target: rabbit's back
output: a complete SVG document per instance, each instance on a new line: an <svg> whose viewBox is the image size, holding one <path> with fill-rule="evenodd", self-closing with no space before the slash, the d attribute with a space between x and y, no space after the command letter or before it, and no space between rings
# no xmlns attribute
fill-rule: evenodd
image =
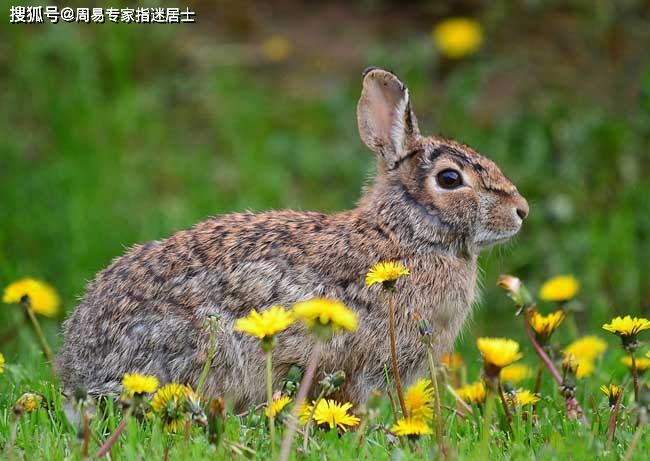
<svg viewBox="0 0 650 461"><path fill-rule="evenodd" d="M167 239L135 246L125 255L115 260L88 285L86 294L75 312L64 324L64 344L57 364L67 390L83 385L93 394L117 393L123 373L134 371L153 374L163 381L195 382L206 359L208 340L203 324L208 315L217 314L222 318L222 332L217 353L219 363L214 391L223 391L232 372L246 366L240 362L258 353L256 342L231 331L235 319L247 315L251 309L263 309L274 304L290 305L297 301L315 296L329 296L349 302L353 308L369 310L376 300L370 293L363 293L363 277L370 261L396 252L390 239L379 227L374 229L353 214L329 215L284 211L258 214L244 213L214 217L187 230L178 232ZM284 352L286 360L279 359L278 365L301 360L306 348L296 345L295 353ZM239 381L242 372L232 380Z"/></svg>

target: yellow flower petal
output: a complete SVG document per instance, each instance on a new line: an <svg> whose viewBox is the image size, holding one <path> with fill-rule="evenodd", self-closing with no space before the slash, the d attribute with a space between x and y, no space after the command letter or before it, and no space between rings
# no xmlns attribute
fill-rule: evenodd
<svg viewBox="0 0 650 461"><path fill-rule="evenodd" d="M295 320L291 311L287 311L284 307L278 306L273 306L267 310L259 313L255 310L251 310L248 316L237 320L235 326L235 330L243 332L261 339L269 339L290 326Z"/></svg>
<svg viewBox="0 0 650 461"><path fill-rule="evenodd" d="M432 430L423 420L411 418L407 419L401 418L403 419L398 420L395 425L390 428L391 432L398 436L416 436L432 434L433 432Z"/></svg>
<svg viewBox="0 0 650 461"><path fill-rule="evenodd" d="M146 394L153 393L158 388L159 384L158 379L154 376L148 375L144 375L137 373L127 373L123 376L122 384L127 394L132 396L136 394Z"/></svg>
<svg viewBox="0 0 650 461"><path fill-rule="evenodd" d="M619 316L615 318L608 324L604 324L601 328L620 336L632 337L637 335L641 331L650 329L650 320L643 318L632 317L628 315L624 317Z"/></svg>
<svg viewBox="0 0 650 461"><path fill-rule="evenodd" d="M356 314L339 301L322 298L314 298L309 300L296 303L293 308L293 312L296 318L304 320L310 327L316 324L330 327L335 331L343 329L351 332L356 331L358 324L358 319Z"/></svg>
<svg viewBox="0 0 650 461"><path fill-rule="evenodd" d="M571 275L562 275L550 279L544 283L540 289L539 296L543 301L554 302L563 302L572 299L577 293L579 289L579 284L576 278Z"/></svg>
<svg viewBox="0 0 650 461"><path fill-rule="evenodd" d="M477 21L469 18L458 17L446 19L437 24L433 30L432 35L442 55L453 59L457 59L465 57L475 53L481 46L483 39L483 34L481 26Z"/></svg>
<svg viewBox="0 0 650 461"><path fill-rule="evenodd" d="M512 364L501 369L500 376L501 381L506 382L510 382L516 384L532 376L533 372L530 367L520 364Z"/></svg>
<svg viewBox="0 0 650 461"><path fill-rule="evenodd" d="M428 379L419 379L416 383L409 387L404 394L405 407L410 418L415 419L431 419L433 416L433 409L434 393L432 381Z"/></svg>
<svg viewBox="0 0 650 461"><path fill-rule="evenodd" d="M597 336L589 335L576 340L567 346L562 352L568 355L574 355L579 359L594 360L604 353L607 349L607 343Z"/></svg>
<svg viewBox="0 0 650 461"><path fill-rule="evenodd" d="M318 403L312 419L320 426L328 426L330 430L337 427L345 432L348 427L356 426L359 422L359 418L347 412L353 407L349 402L342 404L330 399L321 399ZM301 421L304 425L313 406L305 405L301 411Z"/></svg>
<svg viewBox="0 0 650 461"><path fill-rule="evenodd" d="M487 395L485 386L484 381L480 380L473 383L464 386L456 390L457 395L464 401L470 404L474 405L478 405L482 404L485 400Z"/></svg>
<svg viewBox="0 0 650 461"><path fill-rule="evenodd" d="M514 340L503 338L494 338L485 337L477 339L477 346L482 355L485 365L500 369L518 360L523 356L519 350L519 344Z"/></svg>
<svg viewBox="0 0 650 461"><path fill-rule="evenodd" d="M401 263L392 261L381 262L374 265L367 273L365 283L369 287L377 283L383 284L396 282L401 276L410 275L410 271L404 267Z"/></svg>
<svg viewBox="0 0 650 461"><path fill-rule="evenodd" d="M533 330L537 333L538 337L545 339L548 339L551 335L559 326L565 318L565 314L561 309L545 316L534 310L528 318L530 324Z"/></svg>
<svg viewBox="0 0 650 461"><path fill-rule="evenodd" d="M291 398L287 396L283 396L278 399L274 400L269 408L268 405L264 412L267 417L273 416L274 417L281 413L284 408L291 402Z"/></svg>
<svg viewBox="0 0 650 461"><path fill-rule="evenodd" d="M47 283L31 278L25 278L11 284L5 288L3 295L3 302L8 304L21 303L23 298L27 297L34 312L44 316L53 317L58 314L60 305L60 299L55 289Z"/></svg>

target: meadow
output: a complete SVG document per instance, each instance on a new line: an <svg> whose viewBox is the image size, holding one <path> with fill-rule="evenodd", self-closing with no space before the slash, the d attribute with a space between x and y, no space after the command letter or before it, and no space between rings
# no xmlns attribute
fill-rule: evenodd
<svg viewBox="0 0 650 461"><path fill-rule="evenodd" d="M645 51L650 43L649 12L642 2L626 2L615 6L589 2L494 2L478 8L455 2L446 7L419 5L405 10L388 1L303 6L287 0L275 9L252 1L205 3L187 2L200 19L195 25L77 24L11 24L4 20L0 33L0 290L25 276L45 280L58 291L63 305L54 317L38 316L46 337L56 354L62 319L73 310L89 279L132 244L161 238L212 215L236 211L290 208L331 212L352 208L376 163L358 137L355 114L362 70L369 64L393 69L409 86L422 131L464 141L495 161L529 201L531 213L517 239L482 255L482 298L456 345L464 364L449 372L439 363L445 454L452 459L563 459L578 453L597 459L644 459L650 445L647 424L637 425L644 404L634 402L630 369L620 362L627 353L616 336L601 327L617 316L650 317L650 153L650 62ZM559 386L544 372L535 413L507 415L499 401L486 451L483 418L477 405L471 417L446 388L478 381L483 363L475 341L485 336L517 339L524 354L519 361L534 370L516 385L533 391L539 360L514 304L496 284L500 274L512 274L522 279L536 300L543 281L567 273L579 281L579 290L566 305L566 317L551 339L561 370L559 350L584 335L595 335L607 344L588 376L577 378L575 394L589 424L568 416ZM57 380L48 366L32 326L21 305L3 304L0 310L0 351L6 360L0 380L0 456L16 459L82 459L84 432L65 418ZM156 418L139 422L132 417L111 452L112 459L162 459L168 446L170 459L269 458L268 428L262 409L243 416L227 413L219 443L213 444L200 426L169 436ZM396 437L390 430L395 421L389 400L383 394L372 417L367 408L359 428L344 432L315 428L310 449L296 459L416 459L442 455L434 434L414 440ZM444 55L430 32L442 18L465 13L478 19L483 39L480 49L458 60ZM104 417L90 420L90 452L94 454L123 421L117 402L108 401ZM608 443L610 405L600 385L625 385L612 442ZM44 400L34 411L14 414L15 402L26 392L41 394ZM540 301L538 310L546 315L558 308L556 301ZM645 356L648 331L643 331L638 357ZM0 8L8 19L9 4ZM278 424L279 440L286 426Z"/></svg>

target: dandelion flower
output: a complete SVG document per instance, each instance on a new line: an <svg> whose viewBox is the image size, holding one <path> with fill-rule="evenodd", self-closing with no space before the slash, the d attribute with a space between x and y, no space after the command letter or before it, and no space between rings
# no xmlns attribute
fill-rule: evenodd
<svg viewBox="0 0 650 461"><path fill-rule="evenodd" d="M509 365L518 360L523 356L519 350L519 344L514 340L503 338L495 338L483 337L477 339L477 346L482 355L484 363L484 370L489 377L497 376L502 368Z"/></svg>
<svg viewBox="0 0 650 461"><path fill-rule="evenodd" d="M500 378L502 382L510 382L516 384L532 376L533 372L530 367L520 364L512 364L501 369Z"/></svg>
<svg viewBox="0 0 650 461"><path fill-rule="evenodd" d="M358 324L358 319L356 314L339 301L322 298L314 298L309 300L296 303L293 308L293 312L296 317L304 320L310 328L317 327L326 327L336 331L343 329L352 332L356 331Z"/></svg>
<svg viewBox="0 0 650 461"><path fill-rule="evenodd" d="M17 400L16 405L22 407L23 411L28 413L33 411L42 406L43 396L33 393L29 392L21 395L19 399Z"/></svg>
<svg viewBox="0 0 650 461"><path fill-rule="evenodd" d="M185 405L185 401L193 397L193 391L188 386L175 383L169 383L158 390L152 399L151 406L154 412L160 416L163 422L163 427L166 432L175 432L184 427L185 423L190 417Z"/></svg>
<svg viewBox="0 0 650 461"><path fill-rule="evenodd" d="M554 302L564 302L573 298L579 290L579 284L576 278L571 275L560 275L552 278L545 282L540 289L539 296L543 301Z"/></svg>
<svg viewBox="0 0 650 461"><path fill-rule="evenodd" d="M635 358L635 363L637 371L642 373L650 369L650 358L637 357L639 358ZM621 358L621 362L632 371L632 358L628 355Z"/></svg>
<svg viewBox="0 0 650 461"><path fill-rule="evenodd" d="M545 343L552 334L559 326L565 318L565 314L563 310L558 310L545 316L536 311L532 312L528 319L531 326L540 342Z"/></svg>
<svg viewBox="0 0 650 461"><path fill-rule="evenodd" d="M60 299L57 293L53 287L46 283L32 278L25 278L11 284L5 288L3 296L3 302L9 304L15 304L23 302L27 298L33 311L44 316L53 317L58 314L60 305Z"/></svg>
<svg viewBox="0 0 650 461"><path fill-rule="evenodd" d="M486 388L484 382L481 380L470 384L468 384L456 390L457 395L465 402L474 405L480 405L484 403L486 398Z"/></svg>
<svg viewBox="0 0 650 461"><path fill-rule="evenodd" d="M432 35L434 40L440 50L441 54L452 59L459 59L475 53L481 46L483 39L483 34L481 26L478 22L472 19L463 17L444 19L433 28Z"/></svg>
<svg viewBox="0 0 650 461"><path fill-rule="evenodd" d="M1 352L0 354L0 374L4 373L5 359L3 354Z"/></svg>
<svg viewBox="0 0 650 461"><path fill-rule="evenodd" d="M600 385L600 389L608 398L610 408L615 406L620 394L623 392L623 387L610 383L608 386L604 385Z"/></svg>
<svg viewBox="0 0 650 461"><path fill-rule="evenodd" d="M360 419L347 411L352 408L352 404L348 402L343 404L339 404L335 400L327 399L321 399L318 403L313 415L313 419L319 425L323 426L327 425L331 429L337 427L345 432L347 428L357 425ZM303 405L301 412L301 422L305 423L313 407L313 405Z"/></svg>
<svg viewBox="0 0 650 461"><path fill-rule="evenodd" d="M607 343L597 336L589 335L591 336L586 336L574 341L563 350L564 353L573 355L581 359L590 360L594 360L604 353L607 349Z"/></svg>
<svg viewBox="0 0 650 461"><path fill-rule="evenodd" d="M428 435L433 433L432 429L423 420L410 418L406 419L402 418L396 422L397 423L390 428L391 432L398 436L407 436L411 438L416 438L422 435Z"/></svg>
<svg viewBox="0 0 650 461"><path fill-rule="evenodd" d="M629 351L633 351L639 347L639 344L636 337L640 331L650 329L650 320L643 318L632 317L628 315L624 317L616 317L608 324L604 324L602 328L617 335L621 338L623 347Z"/></svg>
<svg viewBox="0 0 650 461"><path fill-rule="evenodd" d="M401 263L392 261L381 262L374 265L368 272L366 276L365 283L369 287L379 282L386 289L393 289L397 280L401 277L406 275L410 275L410 271L404 267Z"/></svg>
<svg viewBox="0 0 650 461"><path fill-rule="evenodd" d="M593 361L585 359L578 357L577 360L577 364L576 377L579 378L588 377L592 375L595 369L595 365L594 365Z"/></svg>
<svg viewBox="0 0 650 461"><path fill-rule="evenodd" d="M456 352L455 352L445 354L441 357L440 362L448 371L453 371L459 368L464 364L462 356Z"/></svg>
<svg viewBox="0 0 650 461"><path fill-rule="evenodd" d="M159 387L159 380L154 376L148 375L144 375L137 373L126 373L123 378L122 383L123 387L128 395L132 396L138 394L145 394L152 393Z"/></svg>
<svg viewBox="0 0 650 461"><path fill-rule="evenodd" d="M521 407L531 404L537 403L541 399L535 394L534 394L528 390L519 389L514 392L514 395L508 396L508 400L513 404L515 404Z"/></svg>
<svg viewBox="0 0 650 461"><path fill-rule="evenodd" d="M275 335L289 327L295 320L291 312L286 310L281 306L273 306L259 314L256 310L251 310L248 316L237 320L235 326L235 330L243 332L260 339L268 341L273 339Z"/></svg>
<svg viewBox="0 0 650 461"><path fill-rule="evenodd" d="M265 414L268 418L272 416L275 417L282 412L287 405L291 402L291 398L287 396L283 396L278 399L274 400L269 408L268 406L265 410Z"/></svg>
<svg viewBox="0 0 650 461"><path fill-rule="evenodd" d="M431 419L433 416L433 409L434 391L432 387L432 381L428 379L419 379L416 383L409 387L404 395L404 399L407 413L411 419Z"/></svg>

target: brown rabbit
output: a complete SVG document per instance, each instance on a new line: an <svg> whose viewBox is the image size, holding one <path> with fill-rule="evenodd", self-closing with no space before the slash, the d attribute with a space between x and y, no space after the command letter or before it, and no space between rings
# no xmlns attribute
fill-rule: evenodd
<svg viewBox="0 0 650 461"><path fill-rule="evenodd" d="M421 136L411 107L407 88L393 73L373 68L365 70L362 93L357 107L358 126L362 140L377 156L377 175L355 209L332 215L309 212L275 211L258 214L240 213L214 217L162 240L135 246L125 255L115 260L88 285L85 298L64 325L64 342L58 361L58 369L67 392L84 385L92 395L119 393L122 376L128 371L156 375L162 383L173 381L196 385L206 359L209 340L203 324L209 314L219 314L222 320L215 356L204 391L205 395L222 395L234 401L237 408L264 401L264 358L257 339L234 331L234 322L254 308L262 311L272 305L292 306L295 302L317 296L341 300L358 314L360 322L357 333L338 335L326 345L319 367L322 373L342 369L348 376L340 397L361 404L372 389L384 387L384 365L390 363L387 308L379 287L366 288L363 277L376 262L395 259L410 269L412 275L399 280L395 299L397 352L402 379L408 383L421 367L426 357L413 314L417 312L429 320L435 331L437 355L450 350L476 298L477 254L485 247L507 240L518 232L528 212L527 202L494 163L466 146L443 138ZM311 338L301 326L294 326L279 335L279 346L273 353L275 389L293 363L304 367L311 351Z"/></svg>

